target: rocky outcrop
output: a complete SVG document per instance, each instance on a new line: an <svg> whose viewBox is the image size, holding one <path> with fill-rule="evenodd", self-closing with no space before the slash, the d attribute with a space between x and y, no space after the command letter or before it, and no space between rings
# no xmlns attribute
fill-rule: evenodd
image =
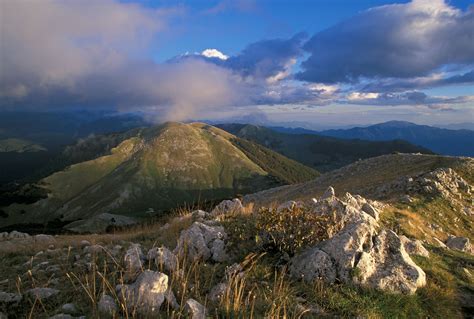
<svg viewBox="0 0 474 319"><path fill-rule="evenodd" d="M156 272L147 270L140 274L140 275L134 283L130 285L119 285L117 288L119 296L123 298L125 303L129 307L131 312L134 311L140 316L147 316L158 315L160 307L164 301L169 288L168 285L168 276L160 272Z"/></svg>
<svg viewBox="0 0 474 319"><path fill-rule="evenodd" d="M417 266L410 258L397 234L390 230L383 230L375 237L373 248L368 251L363 251L357 264L353 274L354 281L362 285L387 291L413 294L419 287L423 287L426 283L426 276L422 269Z"/></svg>
<svg viewBox="0 0 474 319"><path fill-rule="evenodd" d="M469 253L473 253L473 249L470 242L469 238L464 237L460 237L450 236L446 242L446 246L451 249L457 250Z"/></svg>
<svg viewBox="0 0 474 319"><path fill-rule="evenodd" d="M210 260L217 262L225 262L228 258L225 248L225 244L224 240L227 238L227 234L222 226L213 226L198 222L194 222L191 227L181 232L176 249L175 249L174 253L178 255L186 255L193 260L200 259L205 261Z"/></svg>
<svg viewBox="0 0 474 319"><path fill-rule="evenodd" d="M295 277L310 281L318 279L331 283L337 280L346 283L353 282L361 285L395 292L412 293L426 283L424 272L413 262L406 251L401 239L394 232L386 230L379 230L380 226L378 223L380 203L346 193L342 199L337 198L333 188L329 188L319 201L314 204L312 208L313 213L324 215L334 215L338 225L328 239L312 247L293 257L290 262L290 274Z"/></svg>

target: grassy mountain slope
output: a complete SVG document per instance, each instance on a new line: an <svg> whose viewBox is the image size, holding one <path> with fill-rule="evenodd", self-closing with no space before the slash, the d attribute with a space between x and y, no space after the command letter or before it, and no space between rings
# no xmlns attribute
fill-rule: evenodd
<svg viewBox="0 0 474 319"><path fill-rule="evenodd" d="M402 139L407 141L430 149L439 154L462 156L474 156L474 131L468 130L453 130L414 124L408 122L392 121L365 127L360 127L344 130L330 130L319 132L318 134L335 137L344 138L356 138L375 141L384 141L398 139Z"/></svg>
<svg viewBox="0 0 474 319"><path fill-rule="evenodd" d="M46 151L46 149L42 146L33 142L24 139L12 138L6 138L8 139L4 139L0 140L0 153L14 152L18 153L31 152L35 152Z"/></svg>
<svg viewBox="0 0 474 319"><path fill-rule="evenodd" d="M431 153L431 151L400 140L385 142L375 142L359 140L347 140L309 134L289 134L275 131L269 128L257 126L240 124L223 124L217 126L241 138L247 139L262 145L299 162L323 172L338 168L361 159L387 154L394 152L411 153L421 152L422 153Z"/></svg>
<svg viewBox="0 0 474 319"><path fill-rule="evenodd" d="M157 213L171 209L178 205L189 204L198 201L218 200L222 198L251 192L281 185L305 181L317 177L317 172L260 146L246 141L242 141L231 134L211 126L199 123L189 124L168 123L156 127L131 130L122 136L100 137L95 141L89 140L68 150L73 160L77 160L77 154L84 154L85 158L92 157L93 152L87 156L87 144L100 155L110 148L110 153L72 165L41 180L40 185L49 191L49 197L32 205L13 204L4 209L9 217L0 221L0 225L30 222L43 222L57 218L68 221L86 218L102 213L114 213L141 217L152 211Z"/></svg>

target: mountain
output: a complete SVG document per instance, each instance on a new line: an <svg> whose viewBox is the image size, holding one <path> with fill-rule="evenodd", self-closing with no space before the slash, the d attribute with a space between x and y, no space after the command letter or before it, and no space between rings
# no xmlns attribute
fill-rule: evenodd
<svg viewBox="0 0 474 319"><path fill-rule="evenodd" d="M122 134L87 139L65 150L65 156L70 158L72 162L85 160L52 174L37 183L48 192L48 197L33 204L14 204L2 209L7 217L0 221L0 225L30 222L40 223L58 219L65 222L88 218L106 213L110 213L141 217L157 214L175 208L179 205L192 204L198 201L204 202L256 191L280 185L300 182L314 178L318 175L316 171L256 144L238 138L220 129L201 123L186 124L176 123L167 123L159 126L132 130Z"/></svg>
<svg viewBox="0 0 474 319"><path fill-rule="evenodd" d="M432 153L430 150L416 146L404 141L399 140L393 141L383 141L379 142L359 140L351 140L321 136L313 134L301 134L293 131L292 133L279 132L269 128L259 126L239 124L222 124L217 126L241 138L249 140L269 148L287 157L314 168L319 171L323 172L338 168L356 161L362 159L395 152L412 153Z"/></svg>
<svg viewBox="0 0 474 319"><path fill-rule="evenodd" d="M398 121L392 121L365 127L357 127L345 130L328 130L319 132L318 134L339 138L354 139L354 138L375 141L385 141L397 139L405 140L409 142L429 149L440 154L458 156L474 156L474 131L466 130L455 130L445 129L423 125L419 125L408 122Z"/></svg>
<svg viewBox="0 0 474 319"><path fill-rule="evenodd" d="M74 144L77 139L86 137L92 134L104 134L123 131L133 128L148 125L141 116L134 114L120 114L101 112L90 112L82 111L58 113L46 112L1 112L0 117L0 167L9 169L0 169L0 185L12 182L31 182L39 177L38 171L49 165L52 158L59 156L66 145Z"/></svg>

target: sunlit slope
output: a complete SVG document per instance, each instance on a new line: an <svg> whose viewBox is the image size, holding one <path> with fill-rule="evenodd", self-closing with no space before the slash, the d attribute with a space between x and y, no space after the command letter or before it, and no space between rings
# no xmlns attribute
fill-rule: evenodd
<svg viewBox="0 0 474 319"><path fill-rule="evenodd" d="M29 222L42 222L57 218L68 221L86 218L102 213L113 213L140 217L168 210L177 206L201 201L218 200L222 198L256 191L290 183L305 181L316 177L318 173L311 169L255 144L245 148L239 147L236 137L226 132L211 126L199 123L188 124L174 123L168 123L155 127L135 130L133 136L128 136L106 155L70 166L43 179L40 184L50 191L48 198L31 205L12 205L5 209L10 217L0 222L10 224Z"/></svg>

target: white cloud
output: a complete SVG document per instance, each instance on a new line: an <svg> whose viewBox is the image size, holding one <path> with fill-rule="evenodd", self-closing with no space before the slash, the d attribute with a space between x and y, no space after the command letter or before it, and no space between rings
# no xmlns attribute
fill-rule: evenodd
<svg viewBox="0 0 474 319"><path fill-rule="evenodd" d="M229 57L220 51L216 49L206 49L201 52L201 53L204 57L211 58L217 58L221 60L227 60Z"/></svg>

